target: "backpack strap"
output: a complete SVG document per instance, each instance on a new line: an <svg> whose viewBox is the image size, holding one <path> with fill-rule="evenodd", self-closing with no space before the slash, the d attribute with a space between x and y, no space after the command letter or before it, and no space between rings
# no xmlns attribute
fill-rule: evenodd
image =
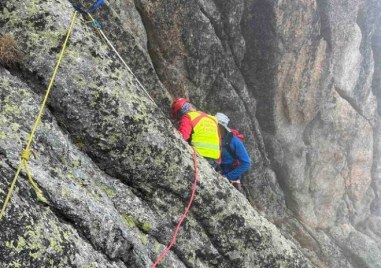
<svg viewBox="0 0 381 268"><path fill-rule="evenodd" d="M192 127L195 127L201 119L205 117L209 117L211 119L217 124L216 120L211 116L205 113L201 112L200 115L195 118L191 121Z"/></svg>
<svg viewBox="0 0 381 268"><path fill-rule="evenodd" d="M234 159L238 158L237 157L234 151L231 149L230 144L231 141L233 137L233 133L231 132L229 132L226 134L227 136L224 142L223 146Z"/></svg>
<svg viewBox="0 0 381 268"><path fill-rule="evenodd" d="M202 118L203 118L207 115L204 113L199 113L201 114L197 116L197 117L192 120L191 121L192 128L194 128Z"/></svg>

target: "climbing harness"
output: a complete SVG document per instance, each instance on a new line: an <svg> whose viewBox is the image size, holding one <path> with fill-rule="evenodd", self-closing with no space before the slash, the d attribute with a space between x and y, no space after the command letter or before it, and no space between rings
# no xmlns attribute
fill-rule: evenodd
<svg viewBox="0 0 381 268"><path fill-rule="evenodd" d="M197 159L197 154L194 148L192 146L193 150L193 154L194 170L195 170L194 175L194 179L192 187L192 192L187 206L184 212L180 218L171 239L170 243L156 260L150 268L155 268L170 250L175 243L177 236L179 230L183 221L184 221L188 214L194 198L196 192L198 176Z"/></svg>
<svg viewBox="0 0 381 268"><path fill-rule="evenodd" d="M24 150L21 155L21 160L7 195L3 204L2 209L0 213L0 221L1 221L8 203L17 181L19 175L23 166L24 166L28 178L36 193L39 200L43 202L47 202L41 191L37 185L32 178L27 162L29 161L31 152L31 145L37 128L41 120L45 106L56 76L63 57L64 53L66 49L69 38L73 29L73 28L77 14L77 11L74 11L68 31L62 48L57 62L54 70L47 89L38 114L31 132L30 133L28 139L27 144Z"/></svg>

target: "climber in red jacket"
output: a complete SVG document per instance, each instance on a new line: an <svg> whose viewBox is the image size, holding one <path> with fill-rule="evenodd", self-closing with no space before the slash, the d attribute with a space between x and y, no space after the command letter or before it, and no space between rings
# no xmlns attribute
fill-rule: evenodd
<svg viewBox="0 0 381 268"><path fill-rule="evenodd" d="M173 117L179 121L179 125L178 129L183 138L191 144L199 154L204 157L215 167L217 166L217 161L220 157L221 152L220 145L220 140L218 130L218 120L213 116L196 110L188 100L184 98L177 98L172 104L171 108Z"/></svg>

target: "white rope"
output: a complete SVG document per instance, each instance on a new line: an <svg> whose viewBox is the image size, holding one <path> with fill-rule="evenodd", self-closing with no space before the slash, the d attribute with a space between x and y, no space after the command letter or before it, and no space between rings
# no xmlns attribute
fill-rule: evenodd
<svg viewBox="0 0 381 268"><path fill-rule="evenodd" d="M130 73L131 73L138 83L141 88L152 102L158 107L159 107L153 99L148 92L144 87L136 76L121 56L116 49L109 40L101 29L97 27L98 30L107 43L113 50L116 54L120 60L125 66ZM92 20L95 21L95 19L90 15L92 14L87 13Z"/></svg>

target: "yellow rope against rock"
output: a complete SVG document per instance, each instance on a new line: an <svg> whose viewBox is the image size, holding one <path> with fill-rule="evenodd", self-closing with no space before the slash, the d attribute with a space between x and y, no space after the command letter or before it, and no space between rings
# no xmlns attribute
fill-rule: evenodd
<svg viewBox="0 0 381 268"><path fill-rule="evenodd" d="M37 128L40 123L46 103L52 87L60 65L65 51L67 46L68 41L74 26L76 17L77 15L77 11L74 11L68 31L63 45L57 62L45 95L38 114L31 132L28 137L27 145L21 155L21 160L19 165L4 202L0 214L0 221L1 221L12 193L16 184L17 180L23 166L24 166L28 179L32 186L35 190L38 199L43 202L47 202L41 191L34 180L33 180L27 163L30 158L31 150L30 148Z"/></svg>

